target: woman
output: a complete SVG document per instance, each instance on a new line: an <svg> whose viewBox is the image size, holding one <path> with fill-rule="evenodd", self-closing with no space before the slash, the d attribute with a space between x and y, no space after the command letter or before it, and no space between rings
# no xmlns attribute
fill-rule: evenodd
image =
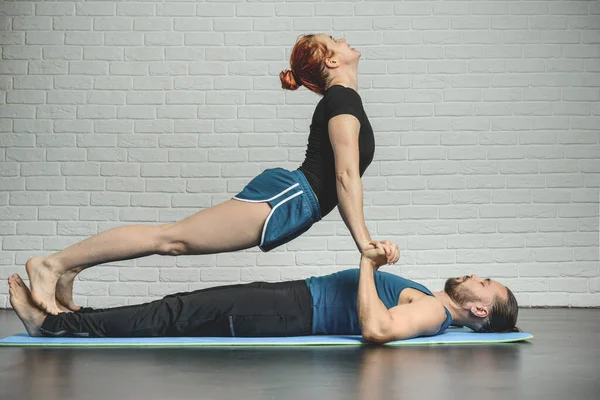
<svg viewBox="0 0 600 400"><path fill-rule="evenodd" d="M302 35L295 44L290 61L291 69L280 74L283 89L295 90L301 85L323 96L313 114L305 161L297 171L289 171L279 168L266 170L254 179L233 199L201 211L178 222L157 226L124 226L103 232L52 255L32 258L25 265L32 289L32 300L43 310L54 315L62 311L75 311L81 308L73 303L72 294L73 280L82 270L99 264L156 254L165 255L194 255L227 252L258 246L264 251L268 251L292 240L328 214L336 205L360 252L368 247L371 239L363 217L363 192L360 178L373 159L374 149L373 132L357 92L357 67L360 53L348 45L344 39L335 40L331 35ZM394 264L398 258L389 252L387 261Z"/></svg>

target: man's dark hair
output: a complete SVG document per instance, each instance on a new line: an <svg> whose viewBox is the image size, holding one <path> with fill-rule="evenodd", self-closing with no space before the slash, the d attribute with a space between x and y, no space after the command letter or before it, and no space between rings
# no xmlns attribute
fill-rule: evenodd
<svg viewBox="0 0 600 400"><path fill-rule="evenodd" d="M496 333L519 332L521 331L516 325L518 314L518 304L514 295L510 289L506 288L508 295L506 300L499 297L495 296L491 311L487 318L484 321L478 332L492 332Z"/></svg>

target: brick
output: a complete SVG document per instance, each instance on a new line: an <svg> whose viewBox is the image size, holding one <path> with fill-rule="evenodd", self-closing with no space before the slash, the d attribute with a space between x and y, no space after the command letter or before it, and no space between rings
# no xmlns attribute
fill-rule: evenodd
<svg viewBox="0 0 600 400"><path fill-rule="evenodd" d="M531 195L529 190L508 190L506 191L499 191L492 193L492 203L506 203L510 204L525 203L531 203Z"/></svg>
<svg viewBox="0 0 600 400"><path fill-rule="evenodd" d="M591 218L589 219L580 219L578 223L579 231L582 232L598 232L599 228L599 221L596 219Z"/></svg>
<svg viewBox="0 0 600 400"><path fill-rule="evenodd" d="M465 15L469 14L469 5L462 3L440 3L433 5L433 14L438 15Z"/></svg>
<svg viewBox="0 0 600 400"><path fill-rule="evenodd" d="M514 248L525 247L525 238L520 235L504 235L500 236L490 235L485 237L485 241L486 247L491 249L498 248Z"/></svg>
<svg viewBox="0 0 600 400"><path fill-rule="evenodd" d="M512 87L525 87L529 85L529 79L523 75L515 74L511 74L509 75L503 75L493 76L491 84L492 87L498 87L502 88L505 87L509 88Z"/></svg>
<svg viewBox="0 0 600 400"><path fill-rule="evenodd" d="M494 261L498 263L518 263L529 262L533 261L534 254L532 250L526 249L514 249L506 250L502 249L498 249L494 251L495 255Z"/></svg>
<svg viewBox="0 0 600 400"><path fill-rule="evenodd" d="M578 247L593 246L598 247L598 235L595 233L567 233L564 238L565 246L572 247Z"/></svg>
<svg viewBox="0 0 600 400"><path fill-rule="evenodd" d="M511 30L503 32L503 42L506 44L534 44L541 43L541 32L522 30ZM513 22L517 22L512 25L514 26L523 22L517 21ZM501 22L498 22L499 27Z"/></svg>
<svg viewBox="0 0 600 400"><path fill-rule="evenodd" d="M155 4L133 3L117 3L116 8L116 15L121 16L153 16L155 12Z"/></svg>
<svg viewBox="0 0 600 400"><path fill-rule="evenodd" d="M144 37L143 33L133 32L127 32L122 31L118 32L108 32L104 33L105 37L104 45L109 46L141 46L144 42ZM147 66L142 64L138 65L131 65L131 63L126 63L130 65L115 63L110 67L115 69L114 70L113 74L126 75L128 74L123 71L137 71L141 69L146 71ZM136 72L135 75L140 74Z"/></svg>
<svg viewBox="0 0 600 400"><path fill-rule="evenodd" d="M600 278L593 278L588 281L589 283L589 289L591 293L596 293L600 292Z"/></svg>
<svg viewBox="0 0 600 400"><path fill-rule="evenodd" d="M575 248L574 251L574 260L577 261L599 261L600 259L599 253L597 248Z"/></svg>
<svg viewBox="0 0 600 400"><path fill-rule="evenodd" d="M485 248L485 237L478 235L468 235L462 234L458 236L451 236L447 237L446 241L446 245L448 249L470 249Z"/></svg>
<svg viewBox="0 0 600 400"><path fill-rule="evenodd" d="M119 280L124 282L135 281L150 282L154 282L158 281L159 275L159 269L155 268L150 268L136 267L134 268L125 268L119 269Z"/></svg>
<svg viewBox="0 0 600 400"><path fill-rule="evenodd" d="M432 221L428 222L421 222L418 224L417 233L421 235L429 235L448 234L457 233L457 223L454 221Z"/></svg>
<svg viewBox="0 0 600 400"><path fill-rule="evenodd" d="M573 232L577 231L577 222L578 221L560 218L558 219L552 219L542 220L538 221L538 228L539 232Z"/></svg>
<svg viewBox="0 0 600 400"><path fill-rule="evenodd" d="M472 264L470 263L479 264L492 263L494 260L494 252L491 250L456 250L456 262L459 264Z"/></svg>
<svg viewBox="0 0 600 400"><path fill-rule="evenodd" d="M530 234L526 236L526 241L527 247L562 247L564 243L562 234Z"/></svg>
<svg viewBox="0 0 600 400"><path fill-rule="evenodd" d="M407 207L399 207L400 219L403 220L420 219L427 220L431 220L437 218L438 212L436 208L428 206L413 206Z"/></svg>
<svg viewBox="0 0 600 400"><path fill-rule="evenodd" d="M118 269L114 267L97 266L93 268L89 268L83 271L78 275L77 279L80 281L111 282L117 281L118 273Z"/></svg>
<svg viewBox="0 0 600 400"><path fill-rule="evenodd" d="M279 268L261 267L263 268L247 268L241 269L240 276L240 280L243 282L255 282L259 281L266 282L277 282L281 281L280 272Z"/></svg>
<svg viewBox="0 0 600 400"><path fill-rule="evenodd" d="M97 227L95 223L71 222L58 222L57 225L56 233L61 236L91 236L97 233ZM99 267L92 270L100 269L101 271L105 269L105 267ZM97 274L92 274L93 276L97 276Z"/></svg>
<svg viewBox="0 0 600 400"><path fill-rule="evenodd" d="M514 113L512 105L506 104L500 104L497 103L493 104L476 104L475 109L475 115L490 116L508 116Z"/></svg>
<svg viewBox="0 0 600 400"><path fill-rule="evenodd" d="M90 195L87 193L50 193L49 200L49 204L55 206L81 206L89 204L89 199Z"/></svg>
<svg viewBox="0 0 600 400"><path fill-rule="evenodd" d="M569 305L571 300L569 294L565 293L533 293L530 297L530 306L535 307L564 307ZM519 304L523 304L520 301Z"/></svg>
<svg viewBox="0 0 600 400"><path fill-rule="evenodd" d="M584 67L584 60L546 60L546 67L548 72L578 72L583 71Z"/></svg>
<svg viewBox="0 0 600 400"><path fill-rule="evenodd" d="M60 207L40 207L38 216L39 220L50 220L54 221L65 220L73 220L77 219L77 209ZM81 219L83 214L80 214Z"/></svg>
<svg viewBox="0 0 600 400"><path fill-rule="evenodd" d="M569 296L570 306L573 307L596 307L594 308L600 307L600 302L598 298L597 294L570 294Z"/></svg>
<svg viewBox="0 0 600 400"><path fill-rule="evenodd" d="M600 195L599 190L590 189L588 190L577 190L572 193L572 203L597 203Z"/></svg>
<svg viewBox="0 0 600 400"><path fill-rule="evenodd" d="M519 217L526 218L554 218L557 216L557 212L556 207L552 206L538 205L520 205L518 213Z"/></svg>
<svg viewBox="0 0 600 400"><path fill-rule="evenodd" d="M579 278L563 278L559 279L553 279L549 280L549 290L555 292L579 293L583 293L587 292L587 280Z"/></svg>
<svg viewBox="0 0 600 400"><path fill-rule="evenodd" d="M450 204L450 192L425 192L423 193L413 193L412 198L412 203L416 205L433 205Z"/></svg>
<svg viewBox="0 0 600 400"><path fill-rule="evenodd" d="M510 4L510 13L516 15L527 15L548 14L548 5L543 3L536 3L524 2L526 3Z"/></svg>
<svg viewBox="0 0 600 400"><path fill-rule="evenodd" d="M573 205L559 205L559 216L564 218L585 217L598 217L598 205L575 204Z"/></svg>
<svg viewBox="0 0 600 400"><path fill-rule="evenodd" d="M454 252L449 251L435 250L429 250L427 251L419 251L415 252L416 265L446 264L454 264Z"/></svg>
<svg viewBox="0 0 600 400"><path fill-rule="evenodd" d="M56 234L56 224L53 222L29 221L18 221L17 224L17 235L26 235L32 238L32 236L47 236ZM14 239L19 239L19 237L15 236ZM6 244L6 238L5 241Z"/></svg>

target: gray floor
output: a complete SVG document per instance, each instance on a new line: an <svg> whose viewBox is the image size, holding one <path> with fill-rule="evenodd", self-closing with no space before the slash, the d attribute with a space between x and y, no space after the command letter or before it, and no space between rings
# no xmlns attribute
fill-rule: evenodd
<svg viewBox="0 0 600 400"><path fill-rule="evenodd" d="M443 346L389 348L377 346L361 348L175 349L47 349L0 348L0 396L1 400L136 399L311 399L453 399L556 399L565 400L600 398L600 309L523 309L520 314L520 327L536 336L531 342L518 344ZM20 323L12 311L0 310L0 338L22 330Z"/></svg>

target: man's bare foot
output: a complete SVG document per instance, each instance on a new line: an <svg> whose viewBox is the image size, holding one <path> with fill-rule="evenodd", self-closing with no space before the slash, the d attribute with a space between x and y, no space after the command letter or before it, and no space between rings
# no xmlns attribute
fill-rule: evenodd
<svg viewBox="0 0 600 400"><path fill-rule="evenodd" d="M29 277L31 288L31 297L35 305L44 311L50 314L56 315L61 312L56 303L55 294L55 290L57 282L62 274L48 264L44 257L33 257L26 262L26 270Z"/></svg>
<svg viewBox="0 0 600 400"><path fill-rule="evenodd" d="M18 274L14 274L8 278L10 299L10 303L23 323L27 331L30 336L41 336L39 329L42 325L46 317L46 314L36 306L32 299L31 294L29 290L21 278Z"/></svg>
<svg viewBox="0 0 600 400"><path fill-rule="evenodd" d="M67 312L78 311L81 307L77 305L73 302L73 284L75 278L79 272L77 269L72 269L63 274L59 279L56 286L56 299L58 307Z"/></svg>

